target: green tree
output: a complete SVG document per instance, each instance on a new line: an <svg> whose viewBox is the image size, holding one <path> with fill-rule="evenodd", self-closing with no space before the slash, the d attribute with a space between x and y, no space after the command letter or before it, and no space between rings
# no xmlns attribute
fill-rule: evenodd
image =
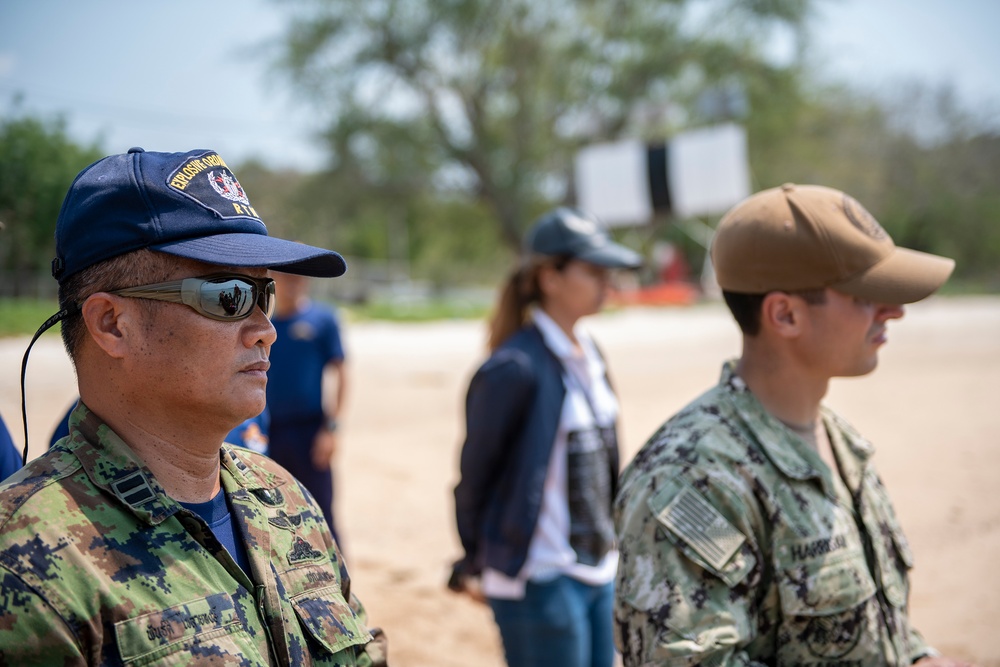
<svg viewBox="0 0 1000 667"><path fill-rule="evenodd" d="M293 17L278 64L318 112L329 118L325 138L331 154L331 167L324 180L324 194L336 196L341 214L364 208L381 219L404 219L428 190L476 202L497 223L501 242L516 250L524 226L553 201L573 200L569 176L573 155L583 144L626 136L662 138L681 125L697 121L696 93L715 84L750 90L756 78L775 79L796 68L773 65L758 48L777 28L801 33L807 13L808 0L717 1L607 0L535 2L528 0L306 0L287 4ZM794 85L794 73L786 76L785 85Z"/></svg>
<svg viewBox="0 0 1000 667"><path fill-rule="evenodd" d="M55 254L54 231L63 199L77 173L102 156L96 146L81 146L67 138L63 120L47 121L30 117L0 119L0 219L6 228L0 235L0 267L9 273L14 295L19 293L19 277L22 272L33 272L48 265Z"/></svg>
<svg viewBox="0 0 1000 667"><path fill-rule="evenodd" d="M783 182L818 183L848 191L872 211L899 245L956 258L956 277L981 285L1000 286L1000 197L996 176L1000 171L1000 128L991 116L971 110L961 103L950 86L909 81L877 94L833 85L818 86L802 95L797 103L770 109L762 100L748 120L751 141L750 154L757 189L776 186Z"/></svg>

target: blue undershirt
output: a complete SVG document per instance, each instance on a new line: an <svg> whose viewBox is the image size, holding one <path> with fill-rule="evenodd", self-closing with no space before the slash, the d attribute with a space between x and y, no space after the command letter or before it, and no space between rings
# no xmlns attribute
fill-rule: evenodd
<svg viewBox="0 0 1000 667"><path fill-rule="evenodd" d="M233 557L236 562L252 581L253 578L250 569L248 556L244 545L241 540L235 539L238 532L235 522L235 517L231 514L224 491L220 489L219 493L210 501L202 503L189 503L179 502L183 507L195 513L207 523L215 536Z"/></svg>

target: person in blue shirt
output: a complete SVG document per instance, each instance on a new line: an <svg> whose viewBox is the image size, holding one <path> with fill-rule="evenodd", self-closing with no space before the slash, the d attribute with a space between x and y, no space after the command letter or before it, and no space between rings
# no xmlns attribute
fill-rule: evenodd
<svg viewBox="0 0 1000 667"><path fill-rule="evenodd" d="M22 467L22 457L21 453L15 446L7 428L1 416L0 419L0 483Z"/></svg>
<svg viewBox="0 0 1000 667"><path fill-rule="evenodd" d="M309 280L302 276L271 271L276 284L276 305L272 322L278 335L271 348L267 387L267 406L271 420L269 436L270 456L302 482L324 510L327 523L338 544L343 545L334 520L334 485L332 461L338 445L338 421L346 394L348 378L339 322L334 309L309 299ZM335 375L336 391L329 395L324 392L324 375Z"/></svg>
<svg viewBox="0 0 1000 667"><path fill-rule="evenodd" d="M246 420L239 426L230 432L224 441L250 449L266 456L269 455L269 433L270 417L267 407L255 417Z"/></svg>

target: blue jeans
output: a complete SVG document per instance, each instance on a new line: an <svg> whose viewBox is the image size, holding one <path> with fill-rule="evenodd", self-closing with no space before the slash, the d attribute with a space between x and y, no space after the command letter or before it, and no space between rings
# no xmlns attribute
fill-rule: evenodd
<svg viewBox="0 0 1000 667"><path fill-rule="evenodd" d="M613 583L595 587L561 575L553 580L539 583L527 582L525 599L519 600L488 599L502 638L508 667L611 667L615 658L612 634Z"/></svg>

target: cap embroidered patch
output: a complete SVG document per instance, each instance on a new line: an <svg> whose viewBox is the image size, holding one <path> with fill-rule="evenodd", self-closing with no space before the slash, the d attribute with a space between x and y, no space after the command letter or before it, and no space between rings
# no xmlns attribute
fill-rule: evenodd
<svg viewBox="0 0 1000 667"><path fill-rule="evenodd" d="M189 158L170 174L167 181L169 187L184 194L223 217L234 217L239 216L259 218L236 177L217 153L211 152Z"/></svg>
<svg viewBox="0 0 1000 667"><path fill-rule="evenodd" d="M658 514L658 519L684 541L711 566L720 571L740 548L747 538L728 522L712 505L693 489L686 487Z"/></svg>
<svg viewBox="0 0 1000 667"><path fill-rule="evenodd" d="M856 200L852 197L845 194L843 198L843 205L844 211L849 220L859 229L871 237L878 240L888 238L888 234L885 230L872 215Z"/></svg>

